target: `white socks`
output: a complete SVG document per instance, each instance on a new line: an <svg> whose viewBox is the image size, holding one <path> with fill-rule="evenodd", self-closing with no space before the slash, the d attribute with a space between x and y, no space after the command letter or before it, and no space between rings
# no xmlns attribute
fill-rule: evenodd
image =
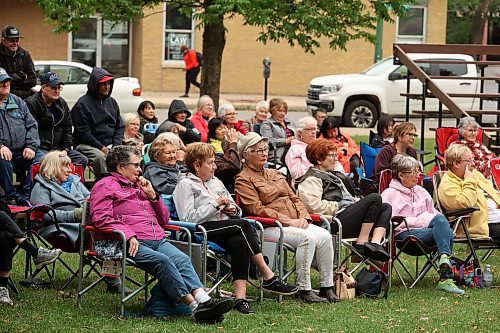
<svg viewBox="0 0 500 333"><path fill-rule="evenodd" d="M198 303L195 301L192 302L188 305L191 311L194 312L194 310L198 307Z"/></svg>
<svg viewBox="0 0 500 333"><path fill-rule="evenodd" d="M205 290L199 290L194 296L195 300L199 303L203 303L209 300L210 300L210 296L208 294Z"/></svg>

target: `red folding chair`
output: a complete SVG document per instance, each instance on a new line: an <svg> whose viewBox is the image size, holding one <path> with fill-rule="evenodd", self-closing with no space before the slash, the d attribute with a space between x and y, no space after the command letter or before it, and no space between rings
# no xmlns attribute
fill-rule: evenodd
<svg viewBox="0 0 500 333"><path fill-rule="evenodd" d="M442 127L436 129L436 136L435 151L436 155L435 159L436 165L437 170L446 170L444 160L444 153L451 143L460 140L458 129L454 127ZM476 140L481 143L483 142L483 137L484 131L480 128L478 128Z"/></svg>

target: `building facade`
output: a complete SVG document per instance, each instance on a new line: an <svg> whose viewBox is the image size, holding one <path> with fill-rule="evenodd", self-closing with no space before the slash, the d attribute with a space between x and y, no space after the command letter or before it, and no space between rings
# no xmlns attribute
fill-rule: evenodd
<svg viewBox="0 0 500 333"><path fill-rule="evenodd" d="M180 57L179 45L186 44L201 52L202 46L202 31L196 28L196 21L183 17L163 4L156 8L145 11L145 17L136 21L114 26L98 17L87 20L76 34L54 34L52 26L45 24L42 12L36 5L36 0L2 0L3 5L0 14L0 22L17 26L22 34L21 46L29 50L34 60L68 60L82 62L92 66L101 66L118 76L134 76L139 78L143 90L156 91L183 91L184 83L183 61ZM273 95L306 95L308 84L311 78L322 75L360 72L373 63L375 46L362 40L348 42L347 51L329 49L327 40L321 41L322 47L316 50L316 54L307 54L299 47L291 47L286 42L262 44L256 40L259 29L242 25L242 18L237 17L226 21L226 45L223 56L221 86L221 93L261 94L263 90L262 60L267 57L272 60L269 93ZM393 42L443 44L446 39L447 0L423 0L416 4L411 5L405 18L395 18L394 23L384 23L382 48L384 57L391 55Z"/></svg>

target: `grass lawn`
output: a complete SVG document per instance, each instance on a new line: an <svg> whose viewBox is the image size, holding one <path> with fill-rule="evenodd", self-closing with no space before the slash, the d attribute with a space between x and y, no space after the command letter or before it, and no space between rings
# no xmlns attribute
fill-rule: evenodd
<svg viewBox="0 0 500 333"><path fill-rule="evenodd" d="M388 300L356 299L335 304L307 305L287 296L281 305L273 299L254 304L257 314L245 316L233 311L226 315L226 320L220 325L197 325L190 318L182 317L159 320L150 317L119 319L118 296L104 292L105 287L101 286L84 297L82 309L75 308L76 281L64 293L53 289L37 290L20 287L21 295L12 295L15 306L0 306L0 332L184 332L364 332L498 332L500 325L499 315L500 311L500 289L467 290L465 296L450 295L434 289L437 276L433 271L413 290L403 288L394 274L393 286L390 290ZM24 254L18 254L15 258L14 280L19 281L22 275L22 269L24 262ZM498 285L499 279L500 256L497 251L489 260L495 272L494 284ZM143 302L139 299L135 299L127 305L127 311L134 312L142 311ZM62 285L65 277L70 276L57 265L57 284ZM76 267L78 255L64 254L65 258ZM317 286L317 273L313 271L313 281ZM89 284L94 278L88 277L84 283ZM231 285L227 284L223 288L231 291ZM249 286L249 293L255 293L255 289ZM464 250L457 246L459 254Z"/></svg>

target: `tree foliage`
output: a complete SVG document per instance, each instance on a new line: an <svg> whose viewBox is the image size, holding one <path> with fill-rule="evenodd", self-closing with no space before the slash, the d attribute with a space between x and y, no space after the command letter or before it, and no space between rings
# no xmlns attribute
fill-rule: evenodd
<svg viewBox="0 0 500 333"><path fill-rule="evenodd" d="M260 29L257 39L264 43L285 41L292 46L300 46L304 51L313 53L316 48L320 47L320 39L328 39L328 46L333 49L338 48L345 50L349 41L359 39L374 42L377 16L389 22L393 14L400 15L405 12L405 5L414 0L172 0L166 2L189 15L194 8L199 28L203 29L203 43L204 63L202 77L202 93L209 93L218 100L222 56L225 44L225 30L224 21L238 15L242 18L245 25L259 27ZM155 8L163 0L38 0L38 4L44 13L48 22L55 25L58 32L77 31L82 21L98 13L107 20L113 22L130 21L144 16L143 8Z"/></svg>

